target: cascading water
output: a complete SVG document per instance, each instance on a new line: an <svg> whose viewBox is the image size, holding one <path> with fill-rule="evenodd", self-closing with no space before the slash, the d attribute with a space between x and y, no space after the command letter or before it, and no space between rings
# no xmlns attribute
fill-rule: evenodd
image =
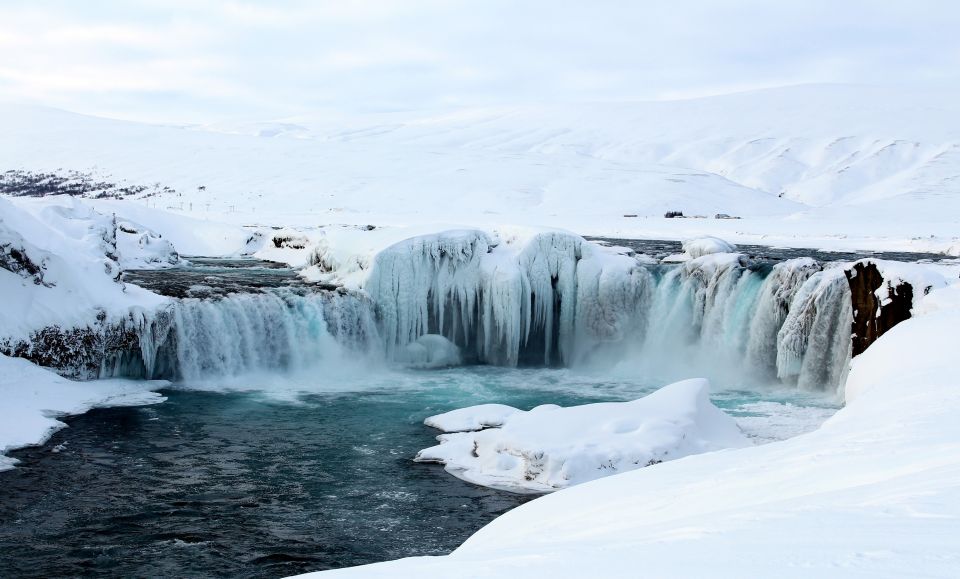
<svg viewBox="0 0 960 579"><path fill-rule="evenodd" d="M711 254L676 265L662 265L625 253L611 252L564 232L540 232L520 244L501 243L481 231L465 230L406 240L378 254L363 292L317 291L304 287L277 287L210 298L174 299L169 307L131 322L139 339L139 352L126 352L104 364L103 374L194 380L255 372L305 369L348 352L363 353L368 359L432 365L459 361L506 366L633 366L658 379L680 379L695 374L782 381L806 389L834 389L841 383L850 356L851 298L841 269L827 269L808 257L773 264L752 262L741 254Z"/></svg>
<svg viewBox="0 0 960 579"><path fill-rule="evenodd" d="M216 299L186 298L175 300L166 308L150 316L142 316L136 323L141 348L131 363L129 356L106 365L103 374L194 380L237 375L251 372L299 370L311 367L324 360L335 360L350 351L368 354L377 352L380 342L370 302L361 296L333 292L311 292L279 288L261 292L232 294Z"/></svg>

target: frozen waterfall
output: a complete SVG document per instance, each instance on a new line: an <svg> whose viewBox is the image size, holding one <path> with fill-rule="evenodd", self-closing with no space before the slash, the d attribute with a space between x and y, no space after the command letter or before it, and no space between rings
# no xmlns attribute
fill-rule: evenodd
<svg viewBox="0 0 960 579"><path fill-rule="evenodd" d="M386 354L394 359L411 343L428 334L440 334L458 346L468 362L504 365L569 365L637 362L644 370L672 372L678 376L699 368L727 366L763 379L778 379L808 389L834 389L841 381L850 358L851 299L841 269L822 270L822 265L807 257L774 264L752 264L745 256L734 253L708 254L677 265L656 265L628 253L593 245L575 235L557 231L539 232L502 241L478 230L459 230L405 240L378 253L364 288L377 305Z"/></svg>
<svg viewBox="0 0 960 579"><path fill-rule="evenodd" d="M380 340L370 301L362 296L332 292L302 292L286 289L275 289L264 292L236 293L214 299L187 298L175 300L169 306L152 315L143 315L131 322L139 336L139 351L111 359L101 374L105 376L137 375L149 378L168 378L190 380L229 376L261 371L280 371L308 369L324 361L335 361L349 352L379 358Z"/></svg>
<svg viewBox="0 0 960 579"><path fill-rule="evenodd" d="M637 370L655 379L674 380L703 375L739 381L749 377L768 383L779 380L806 389L832 389L842 382L850 356L852 313L850 293L841 267L826 268L808 257L774 264L756 263L737 253L711 253L677 264L661 264L621 248L605 248L563 231L521 231L499 236L476 230L457 230L403 240L377 253L361 291L278 288L211 298L178 298L156 313L131 316L130 325L139 347L123 347L105 361L101 374L194 380L262 371L310 369L321 363L358 357L420 368L464 364L618 367Z"/></svg>

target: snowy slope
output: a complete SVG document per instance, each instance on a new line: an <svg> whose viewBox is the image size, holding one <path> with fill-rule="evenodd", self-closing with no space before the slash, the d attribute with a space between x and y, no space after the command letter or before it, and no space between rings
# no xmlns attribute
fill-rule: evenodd
<svg viewBox="0 0 960 579"><path fill-rule="evenodd" d="M10 255L25 255L26 270L6 265L0 268L0 294L3 298L0 314L0 339L21 339L46 326L83 327L94 324L100 315L124 317L132 308L155 308L167 300L142 288L118 282L122 265L146 264L149 260L160 257L167 258L172 247L157 237L144 246L140 242L143 233L128 234L115 227L113 216L94 211L89 204L70 198L59 197L40 200L0 199L0 259L8 260Z"/></svg>
<svg viewBox="0 0 960 579"><path fill-rule="evenodd" d="M143 201L152 206L239 224L316 225L333 223L416 224L441 221L477 226L516 223L563 227L580 232L679 238L711 232L727 239L842 247L944 249L955 244L960 201L955 183L960 182L960 107L951 96L846 86L803 86L683 101L616 103L392 113L190 127L152 126L86 117L57 111L8 105L1 107L0 168L36 170L82 169L146 187L158 183L177 189ZM661 220L665 211L677 209L692 214L729 213L745 220Z"/></svg>
<svg viewBox="0 0 960 579"><path fill-rule="evenodd" d="M752 448L690 457L580 485L530 502L496 519L447 557L416 558L332 572L330 576L395 577L455 576L462 577L631 577L642 576L669 577L953 577L960 566L960 425L955 418L960 409L956 371L955 333L960 321L960 290L955 286L933 291L916 309L918 316L896 326L855 361L848 380L849 404L816 431L785 441Z"/></svg>

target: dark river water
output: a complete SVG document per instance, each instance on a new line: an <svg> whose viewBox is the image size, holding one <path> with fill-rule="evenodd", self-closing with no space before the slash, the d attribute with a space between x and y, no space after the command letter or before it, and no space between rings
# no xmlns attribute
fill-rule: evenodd
<svg viewBox="0 0 960 579"><path fill-rule="evenodd" d="M424 417L455 408L487 402L502 402L525 408L548 402L564 405L636 398L653 390L658 385L580 375L564 370L526 370L479 367L439 371L391 373L347 386L348 391L330 392L302 378L249 384L263 391L168 390L166 403L143 407L99 409L65 420L70 425L56 434L47 444L10 453L22 461L16 469L0 472L0 577L101 576L130 577L274 577L411 556L446 554L495 517L531 498L465 484L436 465L412 463L416 451L434 445L437 432L421 424ZM792 417L801 431L813 428L834 410L828 402L787 391L731 391L715 395L715 401L746 421L782 423ZM801 411L819 405L813 418Z"/></svg>

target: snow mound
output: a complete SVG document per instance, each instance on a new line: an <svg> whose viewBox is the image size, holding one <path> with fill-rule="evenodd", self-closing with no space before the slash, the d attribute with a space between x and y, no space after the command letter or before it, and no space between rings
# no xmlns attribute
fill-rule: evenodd
<svg viewBox="0 0 960 579"><path fill-rule="evenodd" d="M462 428L467 425L492 427L477 431L448 433L438 436L439 445L420 451L414 460L418 462L439 462L452 474L474 484L520 493L540 493L553 491L599 478L694 454L750 445L733 420L709 401L709 383L703 379L692 379L671 384L644 398L625 403L601 403L563 408L552 405L540 406L526 412L507 407L483 405L429 418L424 423L433 426Z"/></svg>
<svg viewBox="0 0 960 579"><path fill-rule="evenodd" d="M435 334L426 334L405 346L400 356L400 362L410 367L417 368L439 368L461 365L460 349L452 342L443 336Z"/></svg>
<svg viewBox="0 0 960 579"><path fill-rule="evenodd" d="M159 234L143 226L131 221L116 221L116 243L120 266L124 269L149 269L169 267L179 264L181 260L179 255L172 243L165 239Z"/></svg>
<svg viewBox="0 0 960 579"><path fill-rule="evenodd" d="M683 241L682 246L685 254L691 259L695 259L707 255L719 253L732 253L736 251L736 246L722 239L711 236L705 236Z"/></svg>

